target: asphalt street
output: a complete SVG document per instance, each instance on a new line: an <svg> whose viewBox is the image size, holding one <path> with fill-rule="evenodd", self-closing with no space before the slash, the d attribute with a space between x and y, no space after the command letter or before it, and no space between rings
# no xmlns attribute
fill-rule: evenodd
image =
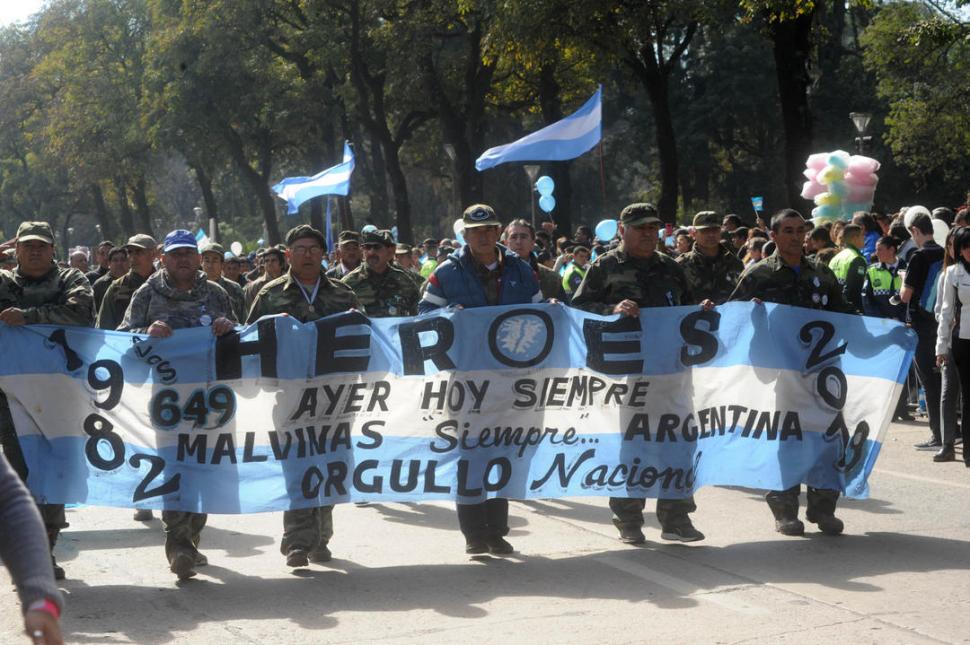
<svg viewBox="0 0 970 645"><path fill-rule="evenodd" d="M928 436L925 423L893 424L870 481L873 496L867 500L841 500L838 513L846 522L846 535L827 538L810 525L804 538L790 538L774 533L771 515L757 490L702 488L693 522L708 538L692 545L662 544L651 500L647 506L646 547L623 546L616 538L604 497L512 503L510 538L517 552L508 558L467 557L451 504L340 505L335 512L334 560L328 565L290 571L278 549L282 515L211 516L200 547L210 560L195 579L179 584L166 567L160 522L134 523L129 509L85 508L71 511L56 554L69 575L62 585L67 605L62 627L71 643L594 643L953 643L970 641L970 470L960 461L934 465L931 454L911 447ZM24 643L17 600L5 570L0 571L0 643Z"/></svg>

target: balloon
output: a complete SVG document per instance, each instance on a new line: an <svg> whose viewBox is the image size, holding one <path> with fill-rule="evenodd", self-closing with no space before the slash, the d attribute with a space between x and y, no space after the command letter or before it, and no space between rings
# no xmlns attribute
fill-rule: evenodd
<svg viewBox="0 0 970 645"><path fill-rule="evenodd" d="M877 160L864 156L854 155L849 159L848 169L850 173L858 175L866 175L874 173L878 171L881 165Z"/></svg>
<svg viewBox="0 0 970 645"><path fill-rule="evenodd" d="M555 188L555 184L552 178L548 176L541 176L536 182L536 188L541 196L551 196ZM553 210L551 208L547 210Z"/></svg>
<svg viewBox="0 0 970 645"><path fill-rule="evenodd" d="M542 195L539 200L539 205L541 209L545 212L550 212L555 209L556 203L555 198L551 195Z"/></svg>
<svg viewBox="0 0 970 645"><path fill-rule="evenodd" d="M875 186L878 182L878 176L872 173L866 174L857 174L849 172L845 175L844 180L847 183L851 185L856 185Z"/></svg>
<svg viewBox="0 0 970 645"><path fill-rule="evenodd" d="M456 237L456 239L461 245L465 245L465 241L463 236L464 226L463 220L460 218L454 222L453 227L453 231Z"/></svg>
<svg viewBox="0 0 970 645"><path fill-rule="evenodd" d="M392 237L395 242L399 241L398 238L398 227L396 226L392 226L390 230Z"/></svg>
<svg viewBox="0 0 970 645"><path fill-rule="evenodd" d="M370 224L366 225L361 229L361 233L375 233L379 230L378 229L375 225Z"/></svg>
<svg viewBox="0 0 970 645"><path fill-rule="evenodd" d="M828 165L819 172L816 178L819 184L827 185L832 182L835 181L843 180L844 174L844 170L835 166Z"/></svg>
<svg viewBox="0 0 970 645"><path fill-rule="evenodd" d="M801 197L804 199L811 200L816 196L827 191L826 187L814 181L809 181L804 183L801 193Z"/></svg>
<svg viewBox="0 0 970 645"><path fill-rule="evenodd" d="M841 199L835 194L828 192L817 195L814 199L814 203L818 206L837 206L841 203Z"/></svg>
<svg viewBox="0 0 970 645"><path fill-rule="evenodd" d="M616 220L610 219L605 219L598 223L595 228L595 237L601 241L606 242L611 240L616 236L618 229L618 224Z"/></svg>
<svg viewBox="0 0 970 645"><path fill-rule="evenodd" d="M914 217L919 214L931 215L926 207L920 205L909 207L904 214L904 223L907 230L912 226L912 222Z"/></svg>
<svg viewBox="0 0 970 645"><path fill-rule="evenodd" d="M230 246L230 250L234 255L239 256L243 253L243 248L242 244L238 241L234 241Z"/></svg>
<svg viewBox="0 0 970 645"><path fill-rule="evenodd" d="M825 167L828 163L829 153L816 153L809 156L806 162L807 167L818 171Z"/></svg>
<svg viewBox="0 0 970 645"><path fill-rule="evenodd" d="M828 190L831 194L835 195L841 199L845 200L844 199L848 192L848 186L842 181L836 181L829 184Z"/></svg>
<svg viewBox="0 0 970 645"><path fill-rule="evenodd" d="M265 244L265 240L262 238L261 238L257 240L257 244L258 246L262 246Z"/></svg>
<svg viewBox="0 0 970 645"><path fill-rule="evenodd" d="M932 220L933 230L933 238L936 243L942 247L945 245L946 238L949 232L949 228L946 223L941 220L933 218Z"/></svg>
<svg viewBox="0 0 970 645"><path fill-rule="evenodd" d="M844 170L848 167L850 156L847 152L839 150L830 154L828 158L828 164Z"/></svg>

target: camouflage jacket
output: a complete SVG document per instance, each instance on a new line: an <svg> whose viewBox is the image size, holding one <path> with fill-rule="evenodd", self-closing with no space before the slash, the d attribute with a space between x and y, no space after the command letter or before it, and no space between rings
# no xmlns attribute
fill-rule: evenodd
<svg viewBox="0 0 970 645"><path fill-rule="evenodd" d="M840 285L831 270L823 264L802 256L801 269L797 272L784 263L780 255L776 252L770 256L748 267L743 273L730 299L746 301L755 298L768 302L815 309L821 309L838 312L853 313L853 308L845 303Z"/></svg>
<svg viewBox="0 0 970 645"><path fill-rule="evenodd" d="M413 316L417 314L417 305L420 297L418 288L411 277L402 269L389 265L383 274L374 273L365 262L345 276L341 281L351 288L369 315L376 318L389 317Z"/></svg>
<svg viewBox="0 0 970 645"><path fill-rule="evenodd" d="M264 316L286 313L304 323L353 308L363 311L361 304L351 288L339 281L328 279L321 269L321 280L317 294L312 303L308 303L303 291L289 271L281 277L267 283L256 296L246 322L251 323Z"/></svg>
<svg viewBox="0 0 970 645"><path fill-rule="evenodd" d="M267 282L267 276L264 272L256 278L249 281L247 283L243 288L244 298L244 305L247 310L250 308L257 294Z"/></svg>
<svg viewBox="0 0 970 645"><path fill-rule="evenodd" d="M38 279L29 278L21 274L19 268L8 271L0 271L0 310L12 307L22 309L27 324L48 324L82 326L92 326L94 319L93 290L83 273L76 269L68 268L60 268L52 264L49 272Z"/></svg>
<svg viewBox="0 0 970 645"><path fill-rule="evenodd" d="M160 321L167 323L172 329L180 329L210 325L216 319L222 317L235 321L229 298L224 289L217 284L208 280L203 272L197 271L195 285L188 291L182 291L171 286L168 277L168 272L163 269L154 274L141 286L135 292L118 330L145 333L153 322Z"/></svg>
<svg viewBox="0 0 970 645"><path fill-rule="evenodd" d="M103 297L98 311L96 328L115 330L121 322L135 291L145 283L146 279L131 269L127 274L111 282Z"/></svg>
<svg viewBox="0 0 970 645"><path fill-rule="evenodd" d="M725 245L721 243L717 256L708 257L695 247L690 251L679 256L676 260L684 271L693 297L699 302L710 298L716 305L726 302L733 292L744 269L744 265L736 254Z"/></svg>
<svg viewBox="0 0 970 645"><path fill-rule="evenodd" d="M117 279L109 273L104 274L91 283L93 292L94 299L95 313L99 312L105 294L112 283Z"/></svg>
<svg viewBox="0 0 970 645"><path fill-rule="evenodd" d="M245 320L246 315L245 300L243 289L239 284L220 275L220 278L215 282L225 290L229 298L235 320L240 322Z"/></svg>
<svg viewBox="0 0 970 645"><path fill-rule="evenodd" d="M640 307L654 307L687 305L695 302L682 268L669 256L656 252L646 259L630 257L621 244L618 248L600 256L588 269L586 276L571 300L571 305L584 310L600 314L610 314L616 304L626 299L632 300Z"/></svg>
<svg viewBox="0 0 970 645"><path fill-rule="evenodd" d="M540 290L544 299L563 299L563 293L561 277L557 272L535 261L533 267L537 272L539 282Z"/></svg>

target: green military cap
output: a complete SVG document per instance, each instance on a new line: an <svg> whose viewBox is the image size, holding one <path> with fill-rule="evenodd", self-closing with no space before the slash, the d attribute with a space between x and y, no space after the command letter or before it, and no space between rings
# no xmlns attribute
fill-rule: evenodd
<svg viewBox="0 0 970 645"><path fill-rule="evenodd" d="M321 247L326 247L326 239L322 232L307 224L303 224L290 229L285 236L286 245L290 246L300 239L308 238L316 240ZM341 233L341 241L343 238L343 233Z"/></svg>
<svg viewBox="0 0 970 645"><path fill-rule="evenodd" d="M396 245L393 235L390 230L385 229L378 232L383 238L383 243L385 247L395 247Z"/></svg>
<svg viewBox="0 0 970 645"><path fill-rule="evenodd" d="M158 246L154 238L146 234L137 234L130 237L124 246L127 247L136 247L136 248L153 250Z"/></svg>
<svg viewBox="0 0 970 645"><path fill-rule="evenodd" d="M662 224L656 209L651 203L633 203L622 209L620 216L620 222L626 226L635 226L645 224Z"/></svg>
<svg viewBox="0 0 970 645"><path fill-rule="evenodd" d="M224 257L225 253L224 247L216 242L208 241L198 249L200 254L210 253L217 253L220 257Z"/></svg>
<svg viewBox="0 0 970 645"><path fill-rule="evenodd" d="M397 243L395 250L395 254L409 254L412 252L412 248L410 245L403 243Z"/></svg>
<svg viewBox="0 0 970 645"><path fill-rule="evenodd" d="M384 236L378 231L368 231L362 234L361 241L363 245L373 244L383 246L385 242Z"/></svg>
<svg viewBox="0 0 970 645"><path fill-rule="evenodd" d="M338 244L351 243L361 243L361 236L358 232L350 230L344 230L339 233L338 239Z"/></svg>
<svg viewBox="0 0 970 645"><path fill-rule="evenodd" d="M54 236L50 224L46 222L32 221L25 221L19 225L17 235L17 242L24 242L34 240L39 240L50 244L54 244Z"/></svg>
<svg viewBox="0 0 970 645"><path fill-rule="evenodd" d="M501 226L498 218L493 208L485 204L474 204L465 209L462 218L463 225L465 229L477 227L490 226Z"/></svg>
<svg viewBox="0 0 970 645"><path fill-rule="evenodd" d="M436 246L438 245L438 241L432 238L426 238L422 243L422 245L426 247L429 246Z"/></svg>
<svg viewBox="0 0 970 645"><path fill-rule="evenodd" d="M721 218L715 211L701 211L696 214L693 219L692 226L697 230L714 228L721 229Z"/></svg>

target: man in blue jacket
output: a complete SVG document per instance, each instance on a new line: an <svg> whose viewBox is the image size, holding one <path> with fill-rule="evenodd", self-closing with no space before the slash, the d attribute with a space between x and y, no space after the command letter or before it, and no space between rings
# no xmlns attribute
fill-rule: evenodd
<svg viewBox="0 0 970 645"><path fill-rule="evenodd" d="M542 300L538 280L531 266L498 242L501 226L494 210L488 205L476 204L467 208L463 214L465 246L454 252L443 262L437 266L429 277L425 292L419 304L419 313L426 313L442 307L454 306L459 308L534 303ZM503 538L508 534L508 501L504 499L490 499L476 504L457 504L459 524L466 541L466 553L501 555L513 553L513 546Z"/></svg>

